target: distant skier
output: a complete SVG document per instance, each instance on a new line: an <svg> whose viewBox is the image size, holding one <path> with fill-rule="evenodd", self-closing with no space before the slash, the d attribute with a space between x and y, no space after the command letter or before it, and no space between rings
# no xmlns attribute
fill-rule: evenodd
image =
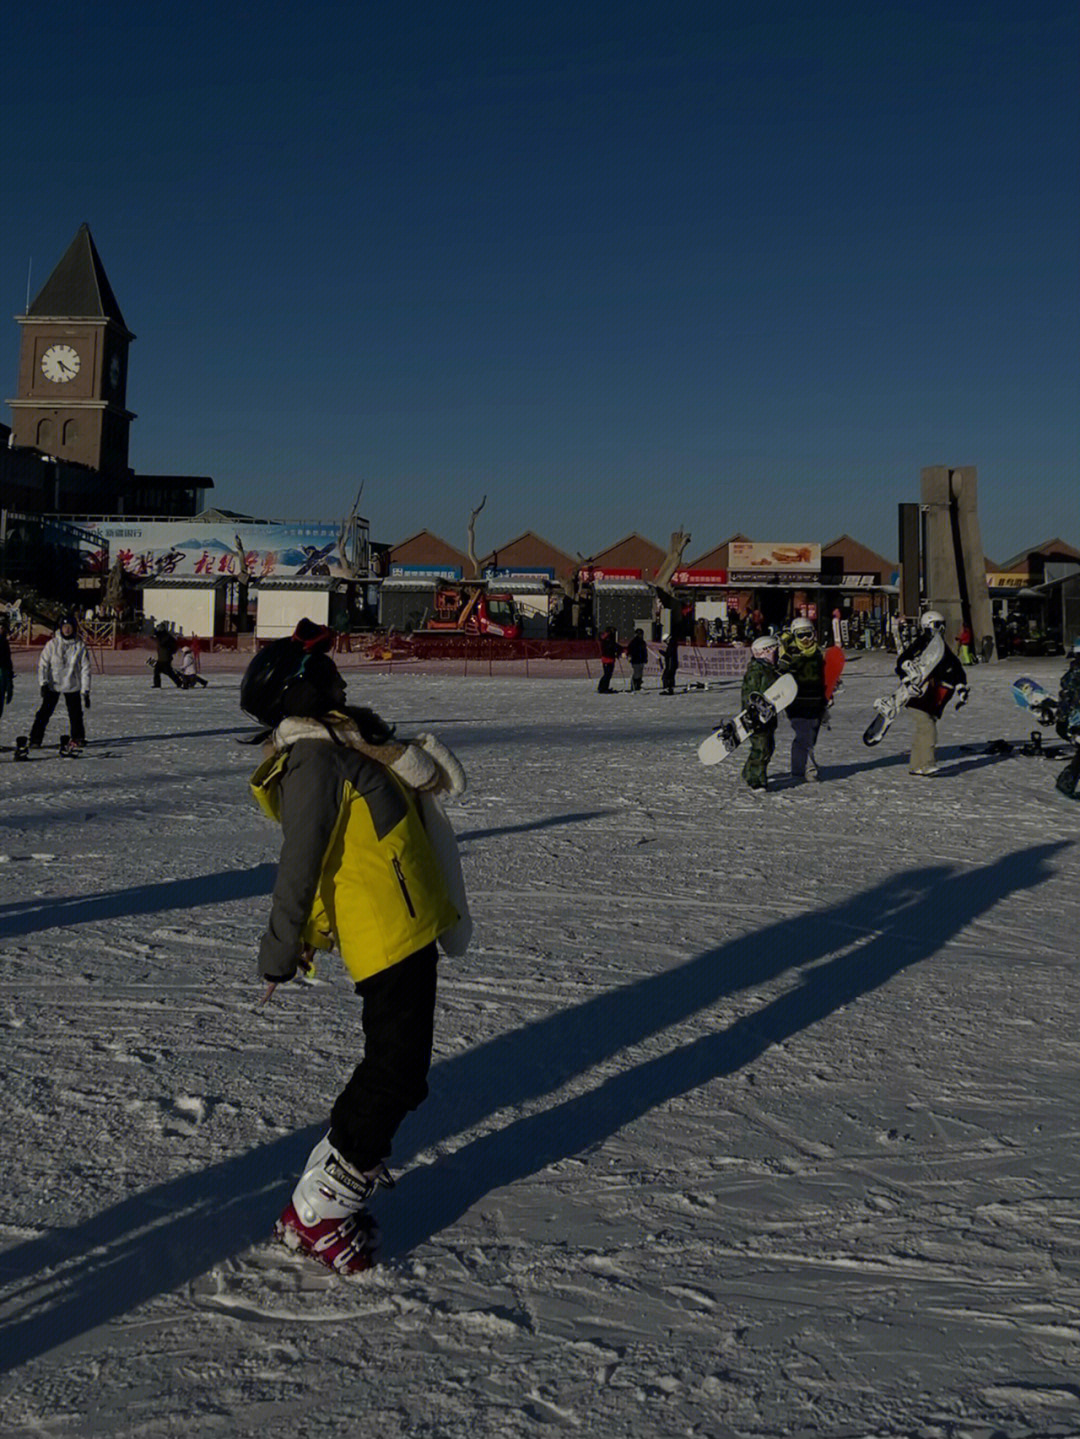
<svg viewBox="0 0 1080 1439"><path fill-rule="evenodd" d="M190 689L198 685L207 688L208 682L199 673L195 654L191 648L185 645L180 650L180 676L183 689Z"/></svg>
<svg viewBox="0 0 1080 1439"><path fill-rule="evenodd" d="M88 652L78 633L77 620L69 614L62 618L54 635L45 645L39 658L38 677L41 694L41 703L35 715L28 739L29 747L40 748L49 721L62 695L65 701L70 725L70 752L78 754L85 744L84 707L89 708L91 672Z"/></svg>
<svg viewBox="0 0 1080 1439"><path fill-rule="evenodd" d="M0 616L0 718L6 705L12 703L14 690L13 679L13 662L8 638L9 626L8 612L4 611Z"/></svg>
<svg viewBox="0 0 1080 1439"><path fill-rule="evenodd" d="M779 672L793 675L798 686L798 693L786 710L792 728L791 775L798 780L817 779L819 770L813 753L828 704L826 690L824 654L819 645L814 624L809 618L799 616L780 640Z"/></svg>
<svg viewBox="0 0 1080 1439"><path fill-rule="evenodd" d="M275 1230L281 1241L341 1273L360 1272L372 1264L378 1229L364 1204L376 1187L393 1185L384 1163L401 1120L425 1099L432 1048L437 966L436 940L459 922L441 868L420 816L418 790L463 792L464 774L455 758L430 735L406 746L392 741L393 730L371 711L345 706L346 684L327 653L335 632L302 619L293 637L275 641L252 658L240 686L241 707L261 724L274 727L271 753L250 781L259 806L282 825L282 848L269 919L257 963L270 995L278 984L292 980L310 947L327 948L334 940L363 1000L364 1055L332 1109L328 1134L314 1148Z"/></svg>
<svg viewBox="0 0 1080 1439"><path fill-rule="evenodd" d="M602 631L599 641L602 674L598 686L598 693L611 693L610 688L615 666L622 649L612 628L608 627Z"/></svg>
<svg viewBox="0 0 1080 1439"><path fill-rule="evenodd" d="M183 682L173 667L173 660L177 650L178 642L166 623L159 623L155 629L154 636L156 647L156 656L153 668L153 687L161 688L161 675L167 675L177 687L183 687Z"/></svg>
<svg viewBox="0 0 1080 1439"><path fill-rule="evenodd" d="M762 635L753 640L751 647L751 658L743 677L741 692L741 701L744 708L749 705L751 694L763 695L779 676L779 641L776 635ZM767 768L774 751L778 717L774 718L750 737L748 754L741 773L748 786L755 790L767 790Z"/></svg>
<svg viewBox="0 0 1080 1439"><path fill-rule="evenodd" d="M913 715L914 729L909 762L909 773L914 776L931 776L938 772L936 761L937 722L950 699L955 699L957 709L961 709L968 699L968 688L964 669L945 641L945 653L928 678L922 693L908 700L906 707ZM928 610L920 618L920 631L915 640L902 651L897 660L896 673L903 679L903 666L926 650L934 633L940 633L944 642L945 619L938 611Z"/></svg>
<svg viewBox="0 0 1080 1439"><path fill-rule="evenodd" d="M1073 641L1069 665L1061 679L1056 716L1056 730L1060 737L1074 744L1076 750L1074 756L1057 777L1056 788L1065 796L1074 800L1080 799L1078 784L1080 780L1080 638Z"/></svg>
<svg viewBox="0 0 1080 1439"><path fill-rule="evenodd" d="M641 628L637 628L626 647L626 657L631 669L631 676L630 689L634 692L640 691L642 687L643 672L648 661L648 648Z"/></svg>
<svg viewBox="0 0 1080 1439"><path fill-rule="evenodd" d="M674 629L664 637L664 643L661 652L662 663L661 684L661 692L670 695L674 693L675 679L679 665L678 654L679 641Z"/></svg>

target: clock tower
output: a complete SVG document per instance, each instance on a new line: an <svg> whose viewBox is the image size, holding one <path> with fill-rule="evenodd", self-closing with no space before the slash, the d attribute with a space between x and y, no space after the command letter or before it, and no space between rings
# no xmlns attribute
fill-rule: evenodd
<svg viewBox="0 0 1080 1439"><path fill-rule="evenodd" d="M125 406L128 348L134 336L126 326L87 225L83 223L67 251L26 312L16 318L22 329L16 398L8 402L13 412L12 444L95 469L117 489L128 476L129 425L135 417Z"/></svg>

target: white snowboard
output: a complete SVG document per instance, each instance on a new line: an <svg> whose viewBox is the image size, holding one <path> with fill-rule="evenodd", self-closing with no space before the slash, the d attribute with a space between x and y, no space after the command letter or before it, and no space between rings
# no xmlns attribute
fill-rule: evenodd
<svg viewBox="0 0 1080 1439"><path fill-rule="evenodd" d="M905 663L903 681L893 694L873 701L877 713L863 735L863 743L871 747L879 743L898 713L913 698L922 694L931 675L945 654L945 642L941 632L934 632L926 648L917 657Z"/></svg>
<svg viewBox="0 0 1080 1439"><path fill-rule="evenodd" d="M703 765L713 765L723 760L752 734L789 705L797 694L797 683L792 675L784 673L762 695L752 695L750 704L733 718L726 720L709 734L698 747L698 758Z"/></svg>

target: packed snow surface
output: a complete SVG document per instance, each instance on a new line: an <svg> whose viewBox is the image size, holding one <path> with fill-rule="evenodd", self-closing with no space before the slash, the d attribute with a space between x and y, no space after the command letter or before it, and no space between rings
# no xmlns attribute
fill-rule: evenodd
<svg viewBox="0 0 1080 1439"><path fill-rule="evenodd" d="M1024 741L1034 725L1009 696L1017 665L975 667L969 707L943 720L937 778L908 776L904 714L876 750L860 743L874 697L893 688L888 656L853 656L819 752L820 782L792 785L784 720L768 795L748 791L735 758L708 770L696 762L698 740L737 703L737 685L679 694L596 694L594 680L367 674L347 658L351 700L370 703L407 734L431 729L465 762L470 789L452 805L477 931L466 958L443 961L431 1098L401 1129L391 1161L399 1182L375 1204L385 1237L382 1265L359 1280L339 1280L267 1238L360 1046L359 1004L336 957L321 960L319 984L282 986L264 1009L254 963L280 840L246 790L259 751L239 745L238 675L213 672L207 691L152 690L146 672L97 679L84 758L0 756L0 924L4 1203L0 1215L0 1433L14 1436L216 1439L343 1436L887 1436L1013 1439L1080 1434L1079 806L1055 794L1059 760L984 753L988 740ZM37 689L25 674L2 724L5 744L28 729ZM1064 661L1040 660L1025 668L1054 690Z"/></svg>

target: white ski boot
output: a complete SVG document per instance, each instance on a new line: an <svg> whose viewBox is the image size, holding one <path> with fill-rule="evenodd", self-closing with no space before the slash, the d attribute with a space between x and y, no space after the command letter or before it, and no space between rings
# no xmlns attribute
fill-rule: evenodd
<svg viewBox="0 0 1080 1439"><path fill-rule="evenodd" d="M392 1187L394 1182L383 1164L363 1174L342 1158L325 1136L311 1152L291 1200L276 1223L275 1234L288 1248L305 1253L336 1272L344 1274L358 1273L372 1267L379 1237L377 1223L364 1204L376 1187Z"/></svg>

